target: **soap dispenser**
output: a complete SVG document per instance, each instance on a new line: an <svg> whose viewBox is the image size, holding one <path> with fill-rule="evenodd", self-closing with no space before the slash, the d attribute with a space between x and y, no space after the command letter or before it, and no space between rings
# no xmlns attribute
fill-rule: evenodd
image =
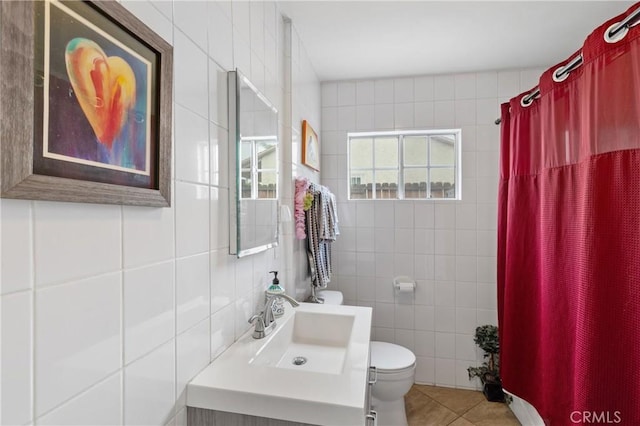
<svg viewBox="0 0 640 426"><path fill-rule="evenodd" d="M282 294L286 291L280 286L278 276L278 271L269 271L274 274L271 286L266 290L266 297L268 298L269 296ZM275 318L282 316L284 313L284 301L280 298L276 298L276 299L272 306L273 308L273 313Z"/></svg>

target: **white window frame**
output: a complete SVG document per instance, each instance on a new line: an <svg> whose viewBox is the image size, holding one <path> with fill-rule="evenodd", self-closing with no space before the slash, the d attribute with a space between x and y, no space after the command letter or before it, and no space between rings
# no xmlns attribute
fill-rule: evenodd
<svg viewBox="0 0 640 426"><path fill-rule="evenodd" d="M461 141L462 133L461 129L437 129L432 130L391 131L371 132L348 132L347 137L348 199L355 201L388 200L409 200L458 201L462 199L462 158ZM454 166L455 186L455 196L452 198L432 198L430 189L427 190L427 197L423 198L404 198L404 170L412 168L424 168L424 166L405 166L404 161L404 136L436 136L439 135L455 135L455 162ZM352 198L351 193L352 179L359 176L351 176L354 172L351 167L350 157L351 155L351 142L352 138L371 138L390 137L398 137L398 167L393 169L389 168L382 168L362 169L365 170L372 170L374 177L374 185L376 184L375 177L376 170L398 170L398 175L397 198L376 198L376 191L374 186L373 198ZM429 143L428 150L428 163L426 166L428 175L427 187L430 188L431 180L431 170L439 168L452 168L449 166L434 166L430 164L431 160L431 148ZM373 163L375 166L375 149L373 155Z"/></svg>
<svg viewBox="0 0 640 426"><path fill-rule="evenodd" d="M259 184L258 177L261 172L275 172L277 183L279 179L279 167L277 167L279 163L279 151L277 141L273 136L252 136L248 137L242 137L241 143L250 143L250 166L248 169L250 172L251 186L251 197L242 197L242 191L240 191L240 199L245 200L259 200L278 199L279 185L276 185L276 193L274 197L264 198L259 198ZM276 142L274 145L276 158L276 168L272 169L258 167L259 160L258 162L257 144L264 141L269 142ZM248 170L240 166L239 172L240 180L242 182L242 171Z"/></svg>

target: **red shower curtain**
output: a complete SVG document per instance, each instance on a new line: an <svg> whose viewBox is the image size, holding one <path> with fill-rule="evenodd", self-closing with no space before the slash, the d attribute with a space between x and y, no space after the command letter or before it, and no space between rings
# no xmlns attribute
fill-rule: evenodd
<svg viewBox="0 0 640 426"><path fill-rule="evenodd" d="M520 104L523 94L502 105L501 154L498 217L498 294L501 353L501 375L505 389L530 402L539 412L547 425L598 424L640 425L640 25L630 28L625 37L614 43L605 42L603 35L611 25L621 20L640 6L636 4L625 13L603 24L588 37L580 51L543 74L540 79L540 95L528 107ZM554 82L552 73L581 53L584 62L563 81Z"/></svg>

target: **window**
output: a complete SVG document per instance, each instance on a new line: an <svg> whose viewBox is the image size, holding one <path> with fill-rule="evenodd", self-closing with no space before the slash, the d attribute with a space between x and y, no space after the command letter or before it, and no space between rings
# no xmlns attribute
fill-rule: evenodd
<svg viewBox="0 0 640 426"><path fill-rule="evenodd" d="M349 199L460 199L460 148L461 130L443 130L361 133L348 133Z"/></svg>
<svg viewBox="0 0 640 426"><path fill-rule="evenodd" d="M277 181L278 177L277 164L277 141L271 137L264 138L254 137L242 137L240 144L240 158L241 176L240 180L241 188L241 199L272 199L277 198Z"/></svg>

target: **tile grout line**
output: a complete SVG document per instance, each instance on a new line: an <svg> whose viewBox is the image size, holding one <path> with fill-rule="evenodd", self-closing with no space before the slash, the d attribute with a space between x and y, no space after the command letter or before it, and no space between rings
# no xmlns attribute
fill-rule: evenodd
<svg viewBox="0 0 640 426"><path fill-rule="evenodd" d="M454 422L459 418L462 416L460 415L451 409L430 396L419 390L419 387L418 390L421 394L423 396L429 400L433 402L439 406L456 415L456 416L458 416L451 420L452 421L446 424L449 425Z"/></svg>
<svg viewBox="0 0 640 426"><path fill-rule="evenodd" d="M447 424L446 426L452 425L454 423L462 417L457 417L455 418L450 422L448 423Z"/></svg>
<svg viewBox="0 0 640 426"><path fill-rule="evenodd" d="M482 401L480 401L466 410L462 413L459 414L451 409L451 408L444 406L447 408L451 411L452 411L458 416L450 422L449 425L455 422L459 419L461 419L461 418L470 423L472 423L471 421L463 417L464 415L482 403Z"/></svg>
<svg viewBox="0 0 640 426"><path fill-rule="evenodd" d="M459 416L470 423L474 424L475 426L475 423L473 423L469 420L463 417L463 416L484 402L483 400L480 401L468 409L463 413Z"/></svg>
<svg viewBox="0 0 640 426"><path fill-rule="evenodd" d="M464 415L479 405L484 401L482 400L481 400L475 404L470 407L462 413L459 414L455 411L449 407L440 402L434 398L428 395L424 392L418 387L417 390L423 395L441 406L454 413L457 417L447 424L449 425L453 423L459 419L462 418L470 423L472 422L463 417Z"/></svg>
<svg viewBox="0 0 640 426"><path fill-rule="evenodd" d="M461 413L460 414L439 401L423 392L420 387L415 387L415 390L419 393L421 397L425 397L428 400L434 402L440 406L445 408L456 415L456 418L452 419L447 425L451 425L457 421L462 418L467 424L476 425L480 423L475 423L465 417L464 416L481 405L487 401L483 398ZM481 423L492 418L492 413L485 413L476 420ZM420 413L423 414L429 411L420 410ZM455 389L455 391L467 391L460 389ZM429 384L424 386L430 386ZM519 424L518 422L513 424Z"/></svg>

